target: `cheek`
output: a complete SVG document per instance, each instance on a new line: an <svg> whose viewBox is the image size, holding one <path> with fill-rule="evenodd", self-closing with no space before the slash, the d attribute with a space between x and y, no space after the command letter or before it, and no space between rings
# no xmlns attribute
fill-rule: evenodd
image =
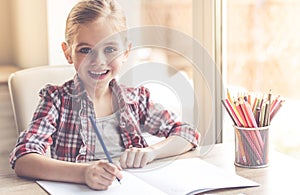
<svg viewBox="0 0 300 195"><path fill-rule="evenodd" d="M76 70L78 71L80 67L81 68L84 67L84 60L83 59L85 58L81 57L75 56L73 58L73 63Z"/></svg>
<svg viewBox="0 0 300 195"><path fill-rule="evenodd" d="M115 59L111 64L112 69L115 71L119 71L122 65L122 60L118 59Z"/></svg>
<svg viewBox="0 0 300 195"><path fill-rule="evenodd" d="M81 66L81 63L76 60L74 60L73 63L76 70L78 72Z"/></svg>

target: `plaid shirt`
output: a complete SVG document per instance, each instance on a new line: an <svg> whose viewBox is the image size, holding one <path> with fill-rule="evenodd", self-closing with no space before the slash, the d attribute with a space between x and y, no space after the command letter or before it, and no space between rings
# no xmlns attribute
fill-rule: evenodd
<svg viewBox="0 0 300 195"><path fill-rule="evenodd" d="M13 169L16 160L23 155L30 153L37 153L44 156L49 145L51 148L51 157L60 160L74 162L84 162L94 160L95 141L96 136L91 124L88 119L88 115L95 117L95 113L92 102L85 91L82 83L77 75L73 79L60 86L48 85L40 91L41 99L28 129L20 134L16 146L10 155L10 162ZM116 80L112 80L110 86L118 102L118 106L120 114L120 134L125 148L134 147L146 147L148 146L141 134L144 131L156 136L163 137L167 137L171 135L177 135L183 137L197 147L199 134L187 124L175 121L175 115L152 103L149 99L149 92L145 87L131 88L119 85Z"/></svg>

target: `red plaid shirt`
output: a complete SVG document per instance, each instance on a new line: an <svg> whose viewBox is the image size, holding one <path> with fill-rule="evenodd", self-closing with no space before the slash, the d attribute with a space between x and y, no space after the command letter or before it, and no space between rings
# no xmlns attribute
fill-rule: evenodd
<svg viewBox="0 0 300 195"><path fill-rule="evenodd" d="M88 117L89 116L95 117L95 113L92 102L89 98L77 74L73 79L60 86L48 85L40 91L41 99L28 129L22 132L18 138L16 146L10 155L10 162L13 169L16 160L23 155L30 153L37 153L45 156L47 147L51 146L51 157L60 160L74 162L84 162L94 160L95 141L96 136ZM150 93L145 87L131 88L119 85L114 79L110 84L111 89L117 98L120 115L120 134L125 148L134 147L146 147L147 143L140 133L147 132L158 137L167 137L171 135L176 135L181 136L189 141L195 146L197 146L199 133L187 124L175 121L175 115L152 103L149 99Z"/></svg>

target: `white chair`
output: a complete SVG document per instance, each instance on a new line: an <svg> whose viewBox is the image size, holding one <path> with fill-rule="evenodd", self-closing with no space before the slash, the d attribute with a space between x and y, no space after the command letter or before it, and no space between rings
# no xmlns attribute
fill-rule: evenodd
<svg viewBox="0 0 300 195"><path fill-rule="evenodd" d="M52 84L59 85L72 78L73 78L76 72L72 65L55 65L51 66L42 66L24 69L11 74L8 80L8 84L11 101L17 130L18 134L27 128L39 101L39 97L38 92L47 84Z"/></svg>

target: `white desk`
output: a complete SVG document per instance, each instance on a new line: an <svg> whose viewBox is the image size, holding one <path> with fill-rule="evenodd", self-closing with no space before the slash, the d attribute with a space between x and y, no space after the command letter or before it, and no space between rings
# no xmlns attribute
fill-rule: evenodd
<svg viewBox="0 0 300 195"><path fill-rule="evenodd" d="M269 167L257 169L239 168L234 165L234 148L233 144L216 144L213 148L206 156L202 157L202 159L215 165L220 167L261 184L261 186L257 187L233 189L219 190L207 193L210 194L222 194L227 195L242 194L253 195L296 194L300 194L298 178L300 174L299 161L282 154L274 151L270 151L270 163ZM36 181L20 178L11 172L10 172L0 175L0 194L48 194L34 182ZM179 158L183 158L199 156L199 152L198 150L184 154ZM163 159L159 162L169 159Z"/></svg>

